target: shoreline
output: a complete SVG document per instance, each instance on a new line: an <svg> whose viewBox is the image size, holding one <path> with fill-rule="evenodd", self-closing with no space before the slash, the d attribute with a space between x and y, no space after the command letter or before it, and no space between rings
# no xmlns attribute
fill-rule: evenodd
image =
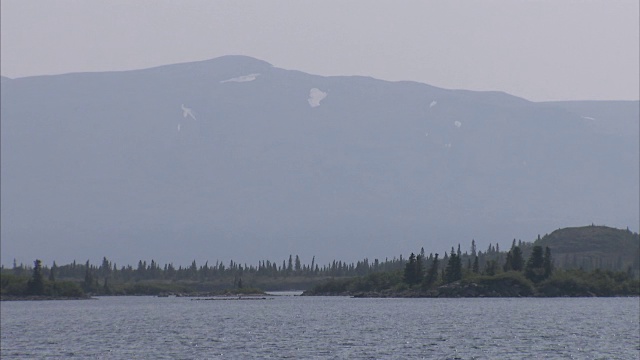
<svg viewBox="0 0 640 360"><path fill-rule="evenodd" d="M17 296L8 295L0 297L0 301L4 302L5 301L45 301L66 300L98 300L92 296L78 297L72 297L50 296Z"/></svg>

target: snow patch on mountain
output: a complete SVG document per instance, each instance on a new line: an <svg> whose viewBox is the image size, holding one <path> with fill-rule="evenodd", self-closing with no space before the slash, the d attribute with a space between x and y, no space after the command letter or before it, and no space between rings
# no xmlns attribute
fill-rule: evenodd
<svg viewBox="0 0 640 360"><path fill-rule="evenodd" d="M258 73L254 73L246 75L245 75L221 81L219 83L235 82L239 83L246 82L254 81L260 74Z"/></svg>
<svg viewBox="0 0 640 360"><path fill-rule="evenodd" d="M327 97L327 92L324 92L317 88L311 88L309 94L308 102L311 107L315 107L320 106L320 102L325 98Z"/></svg>
<svg viewBox="0 0 640 360"><path fill-rule="evenodd" d="M193 120L197 120L191 108L187 108L184 104L181 104L181 108L183 112L183 118L191 117Z"/></svg>

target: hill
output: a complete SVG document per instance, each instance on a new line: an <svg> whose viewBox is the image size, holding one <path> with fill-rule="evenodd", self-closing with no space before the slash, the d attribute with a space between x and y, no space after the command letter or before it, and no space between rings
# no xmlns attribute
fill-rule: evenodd
<svg viewBox="0 0 640 360"><path fill-rule="evenodd" d="M637 270L640 266L640 235L627 230L623 230L604 226L584 226L559 229L535 241L533 245L547 246L551 249L557 265L566 268L576 268L581 267L586 270L597 268L619 271L624 271L629 266Z"/></svg>
<svg viewBox="0 0 640 360"><path fill-rule="evenodd" d="M299 253L305 261L329 262L338 251L345 260L381 258L390 254L408 253L422 247L443 253L451 244L468 242L474 237L481 249L489 243L531 238L542 229L555 229L570 223L600 223L618 227L637 226L639 189L638 102L536 103L504 93L449 90L413 82L388 82L366 77L325 77L277 68L266 62L243 56L228 56L211 60L132 71L38 76L1 81L1 212L2 263L28 262L44 253L43 261L101 260L103 255L119 263L134 263L141 258L186 265L195 260L233 259L254 263L261 259L277 260L284 254Z"/></svg>

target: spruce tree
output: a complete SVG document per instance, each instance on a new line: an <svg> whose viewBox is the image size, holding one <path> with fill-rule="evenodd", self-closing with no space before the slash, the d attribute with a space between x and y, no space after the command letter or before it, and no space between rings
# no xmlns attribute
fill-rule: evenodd
<svg viewBox="0 0 640 360"><path fill-rule="evenodd" d="M518 245L511 250L512 254L512 264L511 269L515 271L522 271L524 267L524 261L521 249Z"/></svg>
<svg viewBox="0 0 640 360"><path fill-rule="evenodd" d="M83 284L83 288L85 292L89 292L93 290L94 286L94 282L93 277L91 272L89 260L88 259L85 265L85 275Z"/></svg>
<svg viewBox="0 0 640 360"><path fill-rule="evenodd" d="M416 282L416 257L414 253L411 253L408 261L405 266L404 273L404 282L410 286L414 285Z"/></svg>
<svg viewBox="0 0 640 360"><path fill-rule="evenodd" d="M520 247L516 246L512 246L512 248L507 254L505 263L503 267L503 271L507 272L508 271L522 271L524 263L524 261L522 257L522 253Z"/></svg>
<svg viewBox="0 0 640 360"><path fill-rule="evenodd" d="M298 255L296 255L295 260L295 270L296 272L300 272L302 268L301 267L301 261Z"/></svg>
<svg viewBox="0 0 640 360"><path fill-rule="evenodd" d="M472 272L478 274L479 272L479 260L478 256L475 256L472 269Z"/></svg>
<svg viewBox="0 0 640 360"><path fill-rule="evenodd" d="M506 258L505 263L503 266L503 271L506 272L513 270L512 269L512 251L509 251L507 254Z"/></svg>
<svg viewBox="0 0 640 360"><path fill-rule="evenodd" d="M288 261L287 268L287 272L290 273L293 271L293 260L292 255L290 255Z"/></svg>
<svg viewBox="0 0 640 360"><path fill-rule="evenodd" d="M452 253L449 258L445 273L446 275L445 279L447 283L450 283L462 279L462 271L461 260L457 253L453 252Z"/></svg>
<svg viewBox="0 0 640 360"><path fill-rule="evenodd" d="M543 250L541 246L533 246L532 253L527 262L525 269L525 277L534 282L535 283L542 281L545 277L544 260Z"/></svg>
<svg viewBox="0 0 640 360"><path fill-rule="evenodd" d="M423 260L424 256L422 255L417 255L416 258L415 273L414 278L415 276L415 284L418 284L422 282L423 276Z"/></svg>
<svg viewBox="0 0 640 360"><path fill-rule="evenodd" d="M423 286L426 290L430 288L436 283L438 275L439 262L438 257L439 253L436 253L434 257L430 267L423 281Z"/></svg>
<svg viewBox="0 0 640 360"><path fill-rule="evenodd" d="M50 270L49 277L50 278L48 278L50 282L55 282L55 274L57 271L57 266L55 261L54 261L52 266Z"/></svg>
<svg viewBox="0 0 640 360"><path fill-rule="evenodd" d="M544 276L545 279L550 277L553 271L553 261L551 255L551 251L549 247L545 247L545 251L543 260Z"/></svg>
<svg viewBox="0 0 640 360"><path fill-rule="evenodd" d="M474 257L477 255L477 251L475 241L476 240L472 239L471 248L471 256L475 256Z"/></svg>
<svg viewBox="0 0 640 360"><path fill-rule="evenodd" d="M102 265L101 266L99 270L100 270L100 274L103 276L108 276L111 272L111 265L107 259L106 257L103 257Z"/></svg>
<svg viewBox="0 0 640 360"><path fill-rule="evenodd" d="M44 295L44 281L43 277L42 270L41 260L34 260L34 267L32 277L27 284L28 293L31 295Z"/></svg>

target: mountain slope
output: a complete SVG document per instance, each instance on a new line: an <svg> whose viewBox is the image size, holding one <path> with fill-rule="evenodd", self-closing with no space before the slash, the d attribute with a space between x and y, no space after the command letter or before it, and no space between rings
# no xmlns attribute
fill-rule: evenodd
<svg viewBox="0 0 640 360"><path fill-rule="evenodd" d="M229 56L212 60L126 72L84 73L23 78L2 82L1 102L2 130L2 263L9 263L14 256L26 260L43 253L61 261L107 256L115 261L133 263L142 258L181 263L230 258L246 262L264 258L275 260L292 253L327 261L339 256L349 259L407 253L421 247L441 252L453 243L510 241L514 236L526 239L546 229L593 222L622 227L638 225L638 137L612 130L620 121L633 123L627 110L622 117L601 118L604 127L594 127L584 114L561 104L531 102L502 93L447 90L412 82L387 82L365 77L322 77L274 67L263 61L241 56ZM616 113L616 104L606 102L609 113Z"/></svg>

